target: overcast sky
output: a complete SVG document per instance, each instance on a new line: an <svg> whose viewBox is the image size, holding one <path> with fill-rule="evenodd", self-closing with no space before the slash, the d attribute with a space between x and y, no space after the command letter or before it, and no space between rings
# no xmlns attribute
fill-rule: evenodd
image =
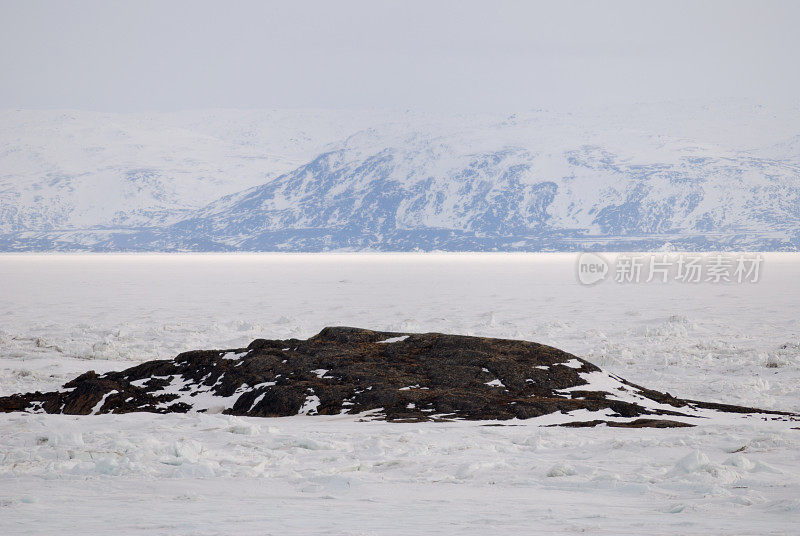
<svg viewBox="0 0 800 536"><path fill-rule="evenodd" d="M375 107L470 110L552 108L610 103L685 99L711 101L723 98L742 98L767 104L796 100L800 92L800 1L703 1L531 2L468 1L364 2L126 1L0 0L0 107L57 107L118 111L230 107L243 108L318 107L354 108Z"/></svg>

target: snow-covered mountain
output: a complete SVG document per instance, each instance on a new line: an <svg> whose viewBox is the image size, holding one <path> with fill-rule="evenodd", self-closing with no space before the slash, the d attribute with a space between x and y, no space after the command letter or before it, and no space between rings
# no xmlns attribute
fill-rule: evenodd
<svg viewBox="0 0 800 536"><path fill-rule="evenodd" d="M340 111L219 111L149 114L113 114L81 111L3 110L0 114L0 233L86 229L92 227L116 228L160 226L177 221L221 196L261 184L306 162L331 143L375 121L375 114Z"/></svg>
<svg viewBox="0 0 800 536"><path fill-rule="evenodd" d="M332 250L424 250L731 249L800 250L800 155L797 151L800 125L796 111L778 116L762 108L688 110L670 105L632 108L627 116L616 113L580 114L537 112L502 117L473 115L443 118L417 114L276 113L222 112L157 118L161 129L153 129L154 119L130 118L122 131L108 116L93 116L92 137L103 132L104 149L87 151L75 130L75 118L45 120L67 132L72 153L83 154L82 163L60 177L41 175L41 167L64 168L57 155L63 135L49 140L23 124L5 129L5 151L0 161L16 162L16 173L3 172L0 247L6 250L64 249L111 250L311 251ZM41 145L32 147L8 141L12 130L22 131ZM137 167L145 152L151 165Z"/></svg>

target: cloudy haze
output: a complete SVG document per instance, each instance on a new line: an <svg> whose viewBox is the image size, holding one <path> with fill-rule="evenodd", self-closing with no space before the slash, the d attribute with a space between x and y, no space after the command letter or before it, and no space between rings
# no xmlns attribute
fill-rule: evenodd
<svg viewBox="0 0 800 536"><path fill-rule="evenodd" d="M708 101L731 97L769 104L791 102L800 92L796 55L800 45L800 2L361 2L48 2L7 0L0 3L0 108L41 107L128 111L229 107L246 108L317 107L323 108L404 107L435 109L520 109L682 99Z"/></svg>

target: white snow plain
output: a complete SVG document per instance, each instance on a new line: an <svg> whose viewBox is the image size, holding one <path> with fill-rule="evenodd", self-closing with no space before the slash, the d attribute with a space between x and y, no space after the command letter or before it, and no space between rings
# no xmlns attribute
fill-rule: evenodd
<svg viewBox="0 0 800 536"><path fill-rule="evenodd" d="M548 428L530 421L393 424L349 417L301 416L277 419L239 418L216 414L71 416L3 413L0 417L0 534L78 533L85 534L486 534L509 531L543 534L792 534L800 524L800 432L785 423L734 420L678 429ZM681 397L800 412L797 384L800 379L799 254L765 254L761 280L754 284L667 283L579 285L575 276L575 254L266 254L250 255L0 255L0 394L55 389L80 372L116 370L190 349L243 347L255 338L306 338L327 325L347 325L397 332L433 331L534 340L572 352L625 379Z"/></svg>

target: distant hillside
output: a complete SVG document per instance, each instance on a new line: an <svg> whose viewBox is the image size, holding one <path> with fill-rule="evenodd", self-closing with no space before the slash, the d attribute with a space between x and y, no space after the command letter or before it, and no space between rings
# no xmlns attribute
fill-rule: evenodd
<svg viewBox="0 0 800 536"><path fill-rule="evenodd" d="M704 117L681 117L678 107L638 107L632 115L528 113L503 118L483 116L433 117L414 114L351 114L337 112L224 112L151 118L78 113L15 112L35 118L23 121L6 111L3 129L0 224L0 249L7 251L62 250L125 251L530 250L721 249L800 250L800 159L796 116L775 118L762 109L706 110ZM732 127L744 119L751 129L737 133Z"/></svg>

